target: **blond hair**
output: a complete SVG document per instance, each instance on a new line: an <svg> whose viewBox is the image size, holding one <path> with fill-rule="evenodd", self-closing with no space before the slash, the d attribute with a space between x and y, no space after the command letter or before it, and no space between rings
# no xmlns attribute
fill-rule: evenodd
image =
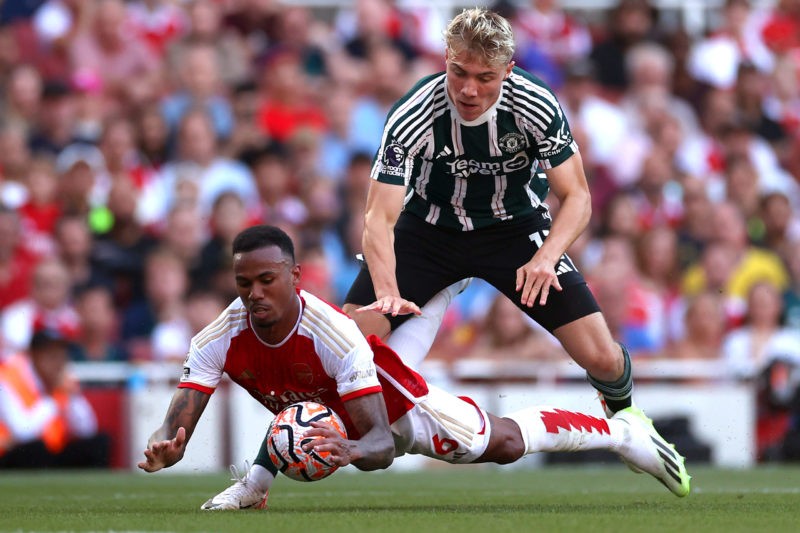
<svg viewBox="0 0 800 533"><path fill-rule="evenodd" d="M504 65L510 62L514 53L514 40L512 30L508 21L497 13L481 8L465 9L450 22L445 30L444 35L448 55L452 57L463 51L482 57L488 65Z"/></svg>

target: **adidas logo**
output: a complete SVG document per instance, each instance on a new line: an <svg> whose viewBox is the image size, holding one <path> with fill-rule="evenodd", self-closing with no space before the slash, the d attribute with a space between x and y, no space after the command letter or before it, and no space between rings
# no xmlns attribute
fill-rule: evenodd
<svg viewBox="0 0 800 533"><path fill-rule="evenodd" d="M446 157L452 154L452 150L447 146L445 146L443 150L438 153L435 158L436 159L443 158L441 157Z"/></svg>
<svg viewBox="0 0 800 533"><path fill-rule="evenodd" d="M653 443L657 446L659 455L662 459L664 463L666 472L679 484L681 483L680 472L680 468L678 463L680 459L676 452L657 438L650 436Z"/></svg>

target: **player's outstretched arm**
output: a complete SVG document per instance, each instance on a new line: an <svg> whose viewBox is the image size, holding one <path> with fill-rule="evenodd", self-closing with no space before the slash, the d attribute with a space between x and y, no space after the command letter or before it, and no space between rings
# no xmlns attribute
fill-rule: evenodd
<svg viewBox="0 0 800 533"><path fill-rule="evenodd" d="M580 153L576 153L561 164L545 171L553 193L558 198L560 205L548 235L530 261L517 270L516 288L520 293L521 303L530 307L536 304L545 305L551 288L560 291L561 287L556 274L556 265L568 248L587 226L591 215L591 198Z"/></svg>
<svg viewBox="0 0 800 533"><path fill-rule="evenodd" d="M406 190L404 186L393 185L375 181L371 181L367 201L365 217L365 224L362 242L364 254L376 294L376 302L361 308L357 311L374 311L395 316L399 314L422 314L418 305L401 297L395 276L396 260L394 252L394 228L403 206Z"/></svg>
<svg viewBox="0 0 800 533"><path fill-rule="evenodd" d="M190 388L180 388L174 394L163 423L152 435L148 441L147 449L144 451L145 461L138 463L138 467L147 472L153 472L172 466L181 460L185 452L186 446L195 428L197 423L209 400L210 395Z"/></svg>
<svg viewBox="0 0 800 533"><path fill-rule="evenodd" d="M304 435L323 437L315 440L306 445L306 450L327 451L331 453L330 460L339 467L352 464L361 470L374 470L388 468L393 461L395 453L394 443L382 394L376 393L346 401L345 406L352 421L361 436L358 440L343 439L333 428L324 423L312 423L313 429L307 431Z"/></svg>

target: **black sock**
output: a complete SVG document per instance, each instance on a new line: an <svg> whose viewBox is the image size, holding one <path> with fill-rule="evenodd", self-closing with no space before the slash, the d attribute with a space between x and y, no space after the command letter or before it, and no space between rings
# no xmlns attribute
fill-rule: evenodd
<svg viewBox="0 0 800 533"><path fill-rule="evenodd" d="M622 376L614 382L607 382L596 379L587 373L587 377L589 381L602 395L609 411L616 412L632 405L632 393L633 385L630 356L625 346L620 343L623 355L624 363L624 368Z"/></svg>
<svg viewBox="0 0 800 533"><path fill-rule="evenodd" d="M271 472L273 476L277 476L278 470L272 462L269 457L267 442L268 439L265 437L262 443L258 453L254 462L254 464L261 466Z"/></svg>

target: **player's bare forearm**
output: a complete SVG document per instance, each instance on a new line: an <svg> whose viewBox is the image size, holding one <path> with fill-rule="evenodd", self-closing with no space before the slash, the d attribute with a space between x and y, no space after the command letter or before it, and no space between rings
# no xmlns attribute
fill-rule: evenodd
<svg viewBox="0 0 800 533"><path fill-rule="evenodd" d="M562 289L556 271L556 265L567 249L585 229L591 216L591 198L579 153L576 153L560 165L546 171L552 191L559 200L560 207L547 236L528 262L516 269L516 290L520 292L520 302L529 307L536 305L546 305L551 288L557 291Z"/></svg>
<svg viewBox="0 0 800 533"><path fill-rule="evenodd" d="M350 400L345 403L348 414L361 435L359 441L349 441L352 448L352 464L361 470L370 470L383 469L389 467L393 461L395 454L394 442L388 420L388 416L382 394L377 393Z"/></svg>
<svg viewBox="0 0 800 533"><path fill-rule="evenodd" d="M178 388L174 394L162 425L151 435L150 442L175 438L178 428L183 427L186 431L186 441L190 438L210 398L210 395L190 388Z"/></svg>
<svg viewBox="0 0 800 533"><path fill-rule="evenodd" d="M400 186L381 183L376 181L370 185L365 214L365 225L362 240L363 251L370 272L377 299L387 296L400 296L395 275L396 259L394 252L394 228L403 205L405 192L405 188Z"/></svg>
<svg viewBox="0 0 800 533"><path fill-rule="evenodd" d="M183 458L188 441L211 395L187 388L177 389L174 394L163 423L152 435L148 441L147 447L144 451L145 460L138 463L138 467L147 472L154 472L174 465Z"/></svg>
<svg viewBox="0 0 800 533"><path fill-rule="evenodd" d="M584 173L580 154L576 153L566 161L557 167L546 172L554 193L559 200L560 205L551 227L549 234L537 254L543 258L551 261L555 264L578 237L587 228L591 215L591 197Z"/></svg>

